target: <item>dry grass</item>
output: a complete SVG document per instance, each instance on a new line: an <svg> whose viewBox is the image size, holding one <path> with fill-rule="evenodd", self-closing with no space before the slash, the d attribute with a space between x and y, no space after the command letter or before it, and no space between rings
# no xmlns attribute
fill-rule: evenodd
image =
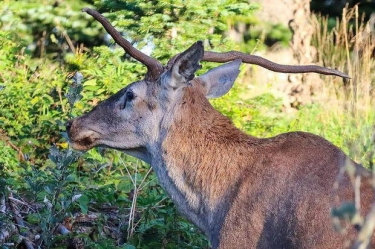
<svg viewBox="0 0 375 249"><path fill-rule="evenodd" d="M336 101L337 107L346 113L349 112L354 118L358 118L369 115L369 112L373 112L374 101L375 69L374 53L375 45L375 35L371 30L368 23L363 22L364 18L359 15L357 5L353 9L344 8L341 20L337 20L335 26L332 30L328 30L330 20L326 17L314 16L312 18L315 30L313 40L317 50L317 64L340 69L348 73L352 78L351 80L342 82L339 78L334 79L332 84L322 86L322 92L327 93L325 98ZM325 103L328 99L322 99Z"/></svg>

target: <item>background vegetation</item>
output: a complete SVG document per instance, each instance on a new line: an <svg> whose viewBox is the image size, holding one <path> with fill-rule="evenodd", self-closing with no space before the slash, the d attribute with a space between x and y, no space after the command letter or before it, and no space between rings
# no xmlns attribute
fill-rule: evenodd
<svg viewBox="0 0 375 249"><path fill-rule="evenodd" d="M99 9L134 44L163 62L197 40L204 40L208 49L219 51L238 49L249 52L264 47L257 39L257 33L247 39L246 44L236 44L225 37L226 32L232 22L255 22L257 5L249 5L247 1L201 1L198 6L195 1L98 1L94 0L38 1L5 1L0 3L0 236L1 248L14 248L21 243L27 248L105 248L209 248L208 243L195 227L179 216L174 206L159 186L149 167L141 162L112 150L95 149L84 153L73 151L68 147L64 126L65 121L89 110L99 102L127 84L140 78L146 69L129 58L104 32L98 23L79 10L89 5ZM212 104L232 119L236 126L256 136L267 137L283 132L298 130L309 131L323 136L341 148L354 159L368 167L374 164L373 126L375 122L374 101L374 35L368 32L360 14L354 9L346 12L333 24L328 18L316 16L314 43L318 51L318 64L338 68L349 73L354 80L347 82L331 77L325 77L319 98L312 104L302 107L291 114L284 113L282 100L272 94L270 87L259 86L257 79L249 77L247 72L253 68L244 66L242 75L231 92ZM268 35L287 45L290 35L274 36L285 32L285 27L273 26ZM206 63L203 71L214 65Z"/></svg>

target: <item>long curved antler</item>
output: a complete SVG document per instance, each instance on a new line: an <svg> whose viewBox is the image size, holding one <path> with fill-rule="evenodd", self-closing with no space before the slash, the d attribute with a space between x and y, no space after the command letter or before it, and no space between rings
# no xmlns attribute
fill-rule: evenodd
<svg viewBox="0 0 375 249"><path fill-rule="evenodd" d="M342 72L337 70L316 65L285 65L276 63L259 56L247 54L237 51L221 52L205 51L204 56L201 61L214 62L223 63L232 61L237 59L241 59L243 63L254 64L275 72L286 73L317 73L327 75L335 75L343 78L350 79L350 76ZM179 54L177 54L168 61L167 68L171 67Z"/></svg>
<svg viewBox="0 0 375 249"><path fill-rule="evenodd" d="M157 60L151 57L136 49L129 41L122 37L120 33L115 29L105 17L95 10L89 8L85 8L81 10L87 13L94 17L97 21L101 23L106 30L112 37L118 45L119 45L132 57L143 64L147 67L148 71L146 75L146 80L156 80L164 70L164 68L161 63Z"/></svg>
<svg viewBox="0 0 375 249"><path fill-rule="evenodd" d="M241 59L245 63L253 64L258 65L272 71L284 73L306 73L311 72L328 75L334 75L349 79L351 78L346 74L337 70L315 65L286 65L278 64L261 57L253 55L246 54L238 51L222 52L223 53L217 52L205 51L202 61L215 62L222 62L220 63L232 61L236 59Z"/></svg>

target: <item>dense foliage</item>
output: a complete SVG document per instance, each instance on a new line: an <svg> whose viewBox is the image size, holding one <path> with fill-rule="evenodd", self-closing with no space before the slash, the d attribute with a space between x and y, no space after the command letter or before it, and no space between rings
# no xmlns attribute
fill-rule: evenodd
<svg viewBox="0 0 375 249"><path fill-rule="evenodd" d="M93 5L115 24L118 29L138 47L164 62L171 56L179 52L197 40L204 40L207 48L220 51L240 48L245 44L235 44L227 39L225 35L229 27L235 22L253 22L255 6L243 1L201 1L198 6L195 1L99 1L81 0L53 1L47 0L37 1L27 0L23 1L7 1L0 3L0 122L0 243L4 242L3 248L11 247L25 241L33 241L45 248L60 248L68 244L90 248L208 248L208 243L194 226L179 216L170 200L166 196L148 166L134 159L112 150L95 149L84 153L73 152L68 146L64 126L65 121L89 110L99 102L127 84L140 78L146 69L131 59L107 37L98 23L79 10L86 5ZM282 100L269 93L251 94L251 86L240 81L225 97L213 101L214 106L231 118L236 126L254 135L264 137L291 130L306 130L323 135L369 166L375 161L371 153L372 143L368 138L375 118L372 112L367 112L364 121L359 124L342 112L327 110L319 103L304 107L295 115L286 115L283 111ZM18 230L11 225L15 216L23 217L24 227ZM364 118L358 109L355 118ZM203 71L214 65L206 63ZM12 205L4 204L5 199L11 200ZM250 39L247 44L256 44L255 40ZM354 141L364 141L354 146ZM1 212L6 207L8 212Z"/></svg>

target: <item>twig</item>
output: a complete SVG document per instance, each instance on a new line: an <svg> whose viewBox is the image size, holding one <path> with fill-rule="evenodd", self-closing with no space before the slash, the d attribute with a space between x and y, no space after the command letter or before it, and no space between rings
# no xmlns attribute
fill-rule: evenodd
<svg viewBox="0 0 375 249"><path fill-rule="evenodd" d="M15 244L13 243L4 243L1 245L9 247L14 247Z"/></svg>
<svg viewBox="0 0 375 249"><path fill-rule="evenodd" d="M12 224L9 225L9 226L1 230L0 231L0 242L3 242L9 237L16 231L16 227Z"/></svg>
<svg viewBox="0 0 375 249"><path fill-rule="evenodd" d="M139 191L137 185L137 178L138 168L138 164L134 164L137 166L135 168L134 181L130 174L128 169L125 167L129 175L129 176L133 183L134 188L132 202L129 217L128 226L128 230L127 239L130 239L133 235L135 229L134 222L134 221L136 210L137 199Z"/></svg>
<svg viewBox="0 0 375 249"><path fill-rule="evenodd" d="M26 249L34 249L34 247L32 243L28 238L24 237L22 240L23 244L25 245Z"/></svg>
<svg viewBox="0 0 375 249"><path fill-rule="evenodd" d="M21 161L25 161L25 159L24 155L21 150L20 148L19 148L11 142L9 137L8 137L4 134L1 133L2 130L0 130L0 138L3 137L5 142L5 143L18 152L19 158Z"/></svg>
<svg viewBox="0 0 375 249"><path fill-rule="evenodd" d="M11 231L8 230L15 230L13 229L9 229L9 227L5 227L5 228L0 230L0 242L6 241L4 240L11 235ZM6 214L6 210L5 195L1 195L0 204L0 213Z"/></svg>
<svg viewBox="0 0 375 249"><path fill-rule="evenodd" d="M13 202L15 202L22 205L29 207L29 204L26 203L11 196L9 196L8 199Z"/></svg>
<svg viewBox="0 0 375 249"><path fill-rule="evenodd" d="M373 233L375 229L375 203L373 203L370 211L367 215L365 221L365 222L362 227L352 248L355 249L364 249L368 248L369 243Z"/></svg>
<svg viewBox="0 0 375 249"><path fill-rule="evenodd" d="M68 45L73 53L75 54L76 52L75 48L72 42L72 41L67 33L67 32L64 31L62 32L65 39L68 44Z"/></svg>
<svg viewBox="0 0 375 249"><path fill-rule="evenodd" d="M6 213L6 206L5 199L5 195L2 195L0 201L0 212L2 213Z"/></svg>
<svg viewBox="0 0 375 249"><path fill-rule="evenodd" d="M20 228L22 227L26 227L22 218L19 212L12 201L9 201L9 205L14 215L14 218L16 222L18 229L19 233L23 236L22 242L26 248L27 249L34 249L34 247L27 237L29 237L29 234L26 232L20 232ZM12 193L10 193L8 198L10 200L9 198L13 198Z"/></svg>
<svg viewBox="0 0 375 249"><path fill-rule="evenodd" d="M148 182L144 184L143 184L150 173L151 173L152 169L151 166L148 171L144 177L139 185L138 190L139 191L140 191L150 183L151 182Z"/></svg>

